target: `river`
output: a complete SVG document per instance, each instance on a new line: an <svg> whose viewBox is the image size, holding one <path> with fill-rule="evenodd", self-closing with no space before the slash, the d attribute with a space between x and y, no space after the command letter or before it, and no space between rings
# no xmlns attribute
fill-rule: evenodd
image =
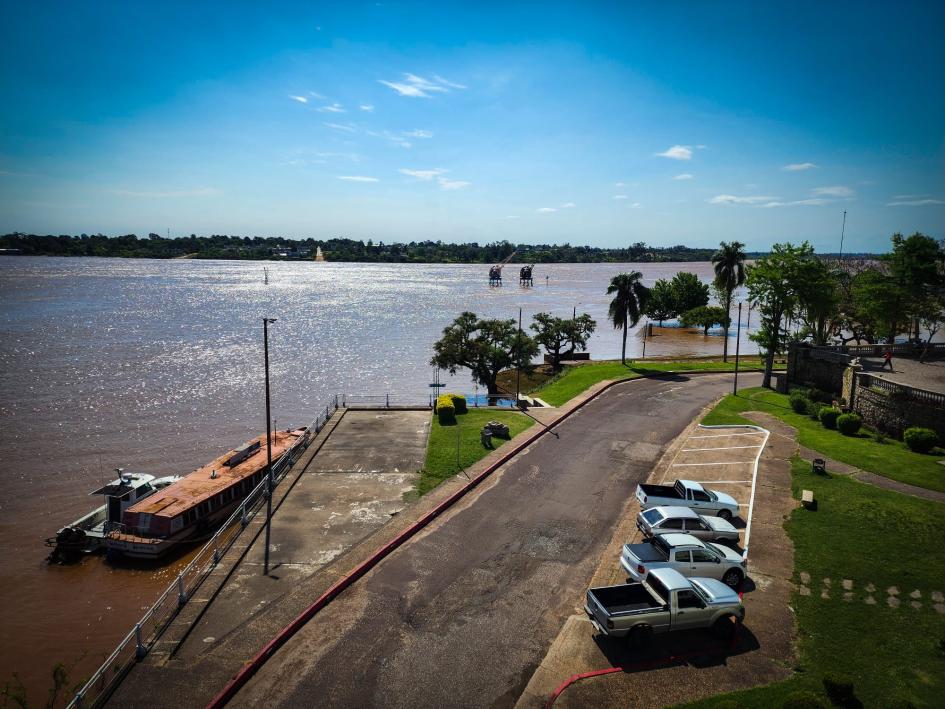
<svg viewBox="0 0 945 709"><path fill-rule="evenodd" d="M392 395L392 401L428 401L431 347L445 326L464 309L489 317L517 318L521 307L526 328L535 312L589 312L599 324L588 348L595 359L620 357L620 333L607 324L607 285L613 274L640 269L647 285L685 269L708 281L712 274L710 263L537 265L532 288L519 288L515 264L505 267L503 288L487 286L488 266L67 258L5 257L0 259L0 437L6 461L0 491L0 622L6 640L0 647L0 684L17 672L34 704L45 702L54 663L64 662L72 684L91 673L176 574L186 557L161 567L111 565L98 555L69 566L47 565L44 539L100 502L87 496L118 468L157 475L188 472L264 431L262 316L278 318L269 328L273 414L277 427L306 424L333 394ZM647 341L647 356L721 354L723 336L670 329ZM474 393L469 375L444 376L450 390ZM635 332L628 337L628 356L640 357L643 341ZM743 337L742 352L755 350Z"/></svg>

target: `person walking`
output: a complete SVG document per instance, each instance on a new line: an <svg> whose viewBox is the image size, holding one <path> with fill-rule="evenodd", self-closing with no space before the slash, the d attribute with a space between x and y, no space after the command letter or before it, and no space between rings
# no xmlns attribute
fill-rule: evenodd
<svg viewBox="0 0 945 709"><path fill-rule="evenodd" d="M887 365L892 373L894 370L892 364L892 352L891 348L887 347L884 351L883 356L884 362L880 370L885 370Z"/></svg>

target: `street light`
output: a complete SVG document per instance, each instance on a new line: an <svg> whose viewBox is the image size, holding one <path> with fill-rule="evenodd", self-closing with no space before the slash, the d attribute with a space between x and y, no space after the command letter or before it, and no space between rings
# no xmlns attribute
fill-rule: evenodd
<svg viewBox="0 0 945 709"><path fill-rule="evenodd" d="M267 458L267 515L265 533L264 568L264 575L268 575L269 565L271 519L273 487L271 433L270 424L270 395L268 341L268 324L277 322L277 319L263 317L264 331L264 360L265 382L266 414Z"/></svg>

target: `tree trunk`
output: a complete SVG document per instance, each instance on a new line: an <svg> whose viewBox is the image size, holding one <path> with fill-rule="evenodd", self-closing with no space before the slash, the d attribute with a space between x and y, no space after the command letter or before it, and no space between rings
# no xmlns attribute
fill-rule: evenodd
<svg viewBox="0 0 945 709"><path fill-rule="evenodd" d="M725 306L726 310L726 314L729 324L724 324L723 356L723 362L727 362L728 346L728 340L730 324L731 302L732 294L730 291L727 297Z"/></svg>
<svg viewBox="0 0 945 709"><path fill-rule="evenodd" d="M626 344L628 327L625 322L622 332L622 348L621 363L625 365L625 360Z"/></svg>
<svg viewBox="0 0 945 709"><path fill-rule="evenodd" d="M770 350L766 352L762 386L765 388L770 388L773 367L774 351Z"/></svg>

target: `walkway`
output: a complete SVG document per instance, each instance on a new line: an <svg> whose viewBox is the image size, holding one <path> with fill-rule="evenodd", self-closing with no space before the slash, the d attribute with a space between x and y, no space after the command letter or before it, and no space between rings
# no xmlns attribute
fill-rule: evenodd
<svg viewBox="0 0 945 709"><path fill-rule="evenodd" d="M863 357L861 361L864 372L896 383L940 393L945 394L945 360L940 359L927 361L921 364L917 359L910 359L894 357L892 361L894 371L882 370L883 358L869 358Z"/></svg>

